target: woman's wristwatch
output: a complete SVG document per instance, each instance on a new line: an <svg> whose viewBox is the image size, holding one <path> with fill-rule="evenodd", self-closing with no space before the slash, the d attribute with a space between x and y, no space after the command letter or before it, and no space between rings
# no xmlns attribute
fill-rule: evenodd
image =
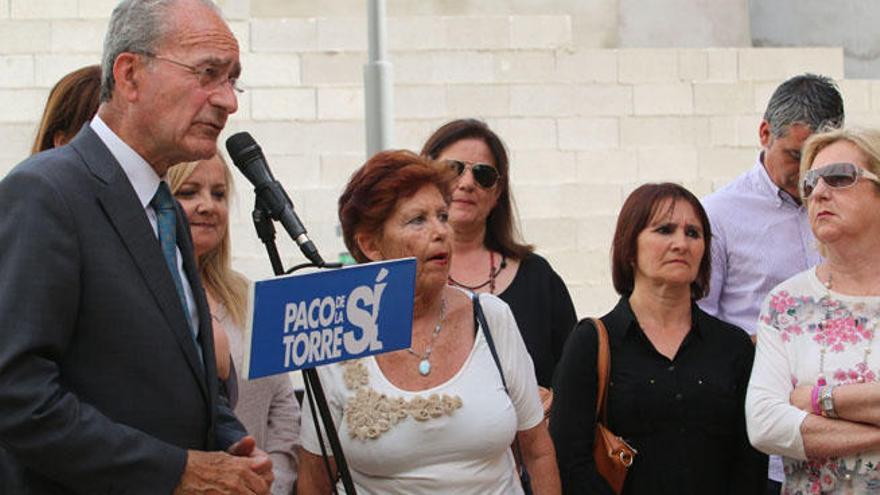
<svg viewBox="0 0 880 495"><path fill-rule="evenodd" d="M819 398L819 403L821 407L822 416L833 419L837 419L838 417L834 407L833 395L833 391L836 386L832 385L823 388Z"/></svg>

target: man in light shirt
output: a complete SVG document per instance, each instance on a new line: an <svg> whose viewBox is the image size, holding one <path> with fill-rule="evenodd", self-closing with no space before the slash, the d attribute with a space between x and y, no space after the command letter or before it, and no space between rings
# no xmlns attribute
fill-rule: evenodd
<svg viewBox="0 0 880 495"><path fill-rule="evenodd" d="M813 132L825 127L840 127L844 119L843 100L833 81L823 76L805 74L791 78L780 85L772 95L758 129L762 150L751 168L728 184L702 200L712 227L712 273L709 295L698 303L708 313L741 327L754 337L761 304L771 289L786 279L817 264L820 258L806 212L798 193L798 175L801 149L804 142ZM781 459L771 455L767 494L779 495L784 476Z"/></svg>
<svg viewBox="0 0 880 495"><path fill-rule="evenodd" d="M113 10L104 44L101 102L97 115L69 144L31 157L14 168L0 183L0 418L0 494L110 494L268 493L272 481L271 460L255 446L218 392L210 312L197 272L188 225L162 178L169 167L177 162L209 158L216 153L217 137L237 105L236 92L240 68L238 44L215 5L209 0L124 0Z"/></svg>

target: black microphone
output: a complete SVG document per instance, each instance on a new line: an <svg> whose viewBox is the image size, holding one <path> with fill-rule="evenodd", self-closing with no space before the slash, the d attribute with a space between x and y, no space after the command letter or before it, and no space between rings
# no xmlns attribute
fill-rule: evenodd
<svg viewBox="0 0 880 495"><path fill-rule="evenodd" d="M248 132L240 132L228 138L226 142L226 148L235 165L255 187L255 192L258 200L272 219L280 222L288 233L295 241L304 255L313 263L319 266L325 265L314 244L308 237L305 228L295 212L293 204L283 187L272 175L264 155L260 147Z"/></svg>

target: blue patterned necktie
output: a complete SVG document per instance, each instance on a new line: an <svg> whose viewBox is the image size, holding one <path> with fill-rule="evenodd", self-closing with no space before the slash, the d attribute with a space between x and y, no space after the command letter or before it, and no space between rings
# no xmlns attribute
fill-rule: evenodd
<svg viewBox="0 0 880 495"><path fill-rule="evenodd" d="M185 316L187 326L192 333L194 340L196 339L196 332L192 327L189 310L177 262L176 223L176 214L173 197L166 182L162 181L150 204L156 212L158 232L158 236L166 262L175 284L176 288ZM201 356L201 349L197 341L195 345Z"/></svg>

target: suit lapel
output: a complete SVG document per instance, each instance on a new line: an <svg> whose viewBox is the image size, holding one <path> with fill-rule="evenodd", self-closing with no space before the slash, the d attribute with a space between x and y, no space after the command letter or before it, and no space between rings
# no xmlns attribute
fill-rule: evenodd
<svg viewBox="0 0 880 495"><path fill-rule="evenodd" d="M160 246L143 208L126 176L113 156L90 127L86 125L72 143L92 171L107 184L98 191L98 200L107 217L122 240L166 320L200 386L206 402L211 402L205 374L186 320L188 316L183 311L174 282L169 272Z"/></svg>
<svg viewBox="0 0 880 495"><path fill-rule="evenodd" d="M212 402L217 395L218 388L216 365L216 358L214 353L213 330L213 323L209 305L207 301L198 271L188 221L180 206L176 204L177 219L176 228L176 237L182 255L184 270L190 284L197 307L199 322L198 340L203 350L204 370L207 376L214 378L207 380L208 396ZM216 410L215 404L211 402L211 411Z"/></svg>

